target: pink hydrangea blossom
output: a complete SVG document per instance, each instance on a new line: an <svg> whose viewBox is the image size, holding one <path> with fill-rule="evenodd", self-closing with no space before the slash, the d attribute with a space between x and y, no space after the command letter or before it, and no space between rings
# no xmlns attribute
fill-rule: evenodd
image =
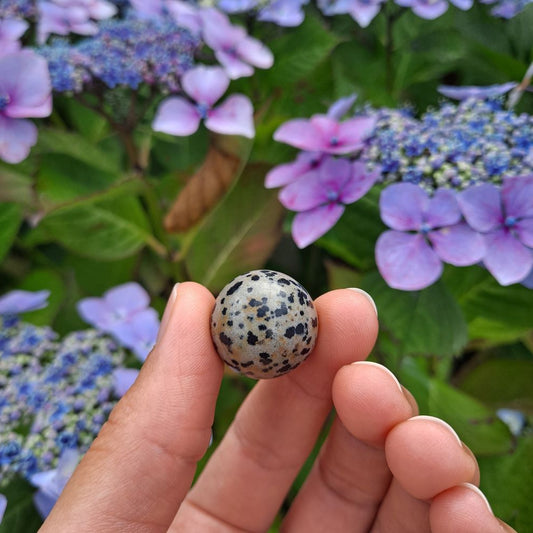
<svg viewBox="0 0 533 533"><path fill-rule="evenodd" d="M52 108L51 83L46 60L32 51L24 50L0 57L0 158L10 163L18 163L27 157L31 147L37 142L37 128L33 123L25 118L38 117L45 117L50 115Z"/></svg>

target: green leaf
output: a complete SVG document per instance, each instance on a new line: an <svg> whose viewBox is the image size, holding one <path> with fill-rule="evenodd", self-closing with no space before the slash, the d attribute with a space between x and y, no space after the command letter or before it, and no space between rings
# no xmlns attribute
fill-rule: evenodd
<svg viewBox="0 0 533 533"><path fill-rule="evenodd" d="M33 192L32 188L33 184L32 178L24 174L15 171L0 164L0 202L14 202L25 205L31 205L33 201Z"/></svg>
<svg viewBox="0 0 533 533"><path fill-rule="evenodd" d="M341 218L332 229L317 241L317 245L322 247L334 256L359 269L369 269L375 264L374 253L375 242L380 234L385 228L379 217L379 196L380 192L377 188L373 188L362 198L353 204L347 206L345 211Z"/></svg>
<svg viewBox="0 0 533 533"><path fill-rule="evenodd" d="M17 204L7 203L0 203L0 263L1 263L11 247L14 241L21 223L22 223L22 216L20 208Z"/></svg>
<svg viewBox="0 0 533 533"><path fill-rule="evenodd" d="M258 83L264 88L279 86L284 88L308 76L329 54L339 41L338 37L328 31L318 17L308 13L303 23L298 27L291 30L278 39L272 42L270 46L275 58L274 67L264 72L257 72L254 77L258 77Z"/></svg>
<svg viewBox="0 0 533 533"><path fill-rule="evenodd" d="M22 480L14 480L4 489L2 489L2 493L6 496L8 501L6 511L0 525L0 533L35 533L43 523L35 508L32 497L35 490L26 482Z"/></svg>
<svg viewBox="0 0 533 533"><path fill-rule="evenodd" d="M475 455L491 455L505 453L511 450L512 442L512 437L506 425L496 417L494 411L488 408L477 400L439 380L431 379L429 385L428 414L443 419L453 427L459 436L472 451Z"/></svg>
<svg viewBox="0 0 533 533"><path fill-rule="evenodd" d="M38 142L34 150L38 153L62 154L67 155L88 165L109 173L117 173L121 170L116 164L114 158L108 157L107 153L82 136L76 133L53 129L44 129L40 131Z"/></svg>
<svg viewBox="0 0 533 533"><path fill-rule="evenodd" d="M533 414L533 360L513 359L501 357L485 361L466 374L458 385L462 390L486 403L497 407L513 405L513 407L530 410ZM503 355L505 355L505 351L502 347Z"/></svg>
<svg viewBox="0 0 533 533"><path fill-rule="evenodd" d="M48 154L42 156L37 181L37 189L44 204L52 207L58 204L70 202L103 191L111 186L121 177L117 174L105 172L70 156L62 154Z"/></svg>
<svg viewBox="0 0 533 533"><path fill-rule="evenodd" d="M510 341L510 330L518 336L522 335L533 328L533 291L519 284L503 287L484 269L475 266L460 269L454 268L446 269L443 279L461 307L472 331L486 340L499 341ZM499 323L501 327L490 328L491 323ZM483 324L482 319L487 327L481 328ZM505 332L506 325L510 329Z"/></svg>
<svg viewBox="0 0 533 533"><path fill-rule="evenodd" d="M185 260L186 267L191 278L205 285L215 292L219 291L234 277L245 272L262 266L272 251L281 235L281 220L285 210L278 201L275 191L265 189L263 183L267 167L260 165L248 165L239 179L223 200L201 224L189 245Z"/></svg>
<svg viewBox="0 0 533 533"><path fill-rule="evenodd" d="M19 283L18 288L29 291L49 290L50 294L48 301L48 305L42 309L24 314L24 320L37 325L51 325L61 306L65 293L65 287L63 281L60 276L56 271L49 269L34 270Z"/></svg>
<svg viewBox="0 0 533 533"><path fill-rule="evenodd" d="M335 262L331 260L326 260L325 265L328 276L328 286L330 290L350 287L357 288L361 283L361 274L351 268Z"/></svg>
<svg viewBox="0 0 533 533"><path fill-rule="evenodd" d="M153 236L150 231L148 222L139 202L136 197L121 197L116 199L84 204L61 209L44 218L41 223L42 228L48 235L71 251L85 257L107 261L125 258L139 251L143 246L148 245L160 254L164 254L166 250Z"/></svg>
<svg viewBox="0 0 533 533"><path fill-rule="evenodd" d="M442 282L438 282L424 290L415 292L400 291L390 288L376 271L363 277L362 288L371 294L375 301L378 309L381 327L386 332L394 339L397 355L415 354L441 356L451 356L459 353L466 344L467 340L466 324L458 304Z"/></svg>
<svg viewBox="0 0 533 533"><path fill-rule="evenodd" d="M481 482L480 487L489 500L495 514L510 525L517 531L526 533L531 530L533 511L533 500L531 496L533 492L533 477L531 473L531 465L533 465L533 435L528 435L519 439L516 449L511 453L498 457L480 457L479 462L481 474Z"/></svg>

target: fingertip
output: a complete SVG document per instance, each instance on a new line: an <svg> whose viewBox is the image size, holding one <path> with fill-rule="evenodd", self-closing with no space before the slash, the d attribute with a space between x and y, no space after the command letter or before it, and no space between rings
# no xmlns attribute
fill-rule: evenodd
<svg viewBox="0 0 533 533"><path fill-rule="evenodd" d="M439 533L475 532L492 533L508 533L515 531L495 517L489 503L485 496L478 487L469 483L463 483L446 490L436 496L431 503L429 516L432 531Z"/></svg>
<svg viewBox="0 0 533 533"><path fill-rule="evenodd" d="M385 367L376 363L363 361L342 367L335 377L332 391L334 404L338 415L346 429L355 437L367 443L378 446L383 446L387 434L396 425L412 416L413 412L411 405L406 397L400 384L392 372Z"/></svg>
<svg viewBox="0 0 533 533"><path fill-rule="evenodd" d="M461 483L474 481L477 476L477 463L471 454L467 452L454 430L446 423L438 418L425 416L415 416L393 428L387 436L385 444L385 451L390 470L407 492L417 498L425 500L432 498L441 492Z"/></svg>

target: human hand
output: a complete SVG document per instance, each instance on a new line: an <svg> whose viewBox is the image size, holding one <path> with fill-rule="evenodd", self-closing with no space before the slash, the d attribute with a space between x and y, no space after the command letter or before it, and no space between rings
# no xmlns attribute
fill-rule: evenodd
<svg viewBox="0 0 533 533"><path fill-rule="evenodd" d="M510 532L514 530L496 519L478 489L479 471L475 458L445 423L431 417L418 417L415 400L383 366L363 362L375 343L378 327L375 311L367 297L353 290L332 291L315 300L321 328L315 349L306 363L286 376L259 382L245 400L227 434L191 490L196 464L208 447L223 367L210 338L210 315L215 299L206 289L194 283L182 283L173 292L163 318L158 341L133 386L121 400L71 478L40 532L83 532L257 532L268 530L294 479L312 449L334 402L338 416L311 472L283 522L282 532L388 532L483 533Z"/></svg>

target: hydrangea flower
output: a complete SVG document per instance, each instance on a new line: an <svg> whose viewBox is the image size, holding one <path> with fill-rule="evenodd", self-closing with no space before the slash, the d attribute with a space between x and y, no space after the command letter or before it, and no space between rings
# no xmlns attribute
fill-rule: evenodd
<svg viewBox="0 0 533 533"><path fill-rule="evenodd" d="M308 119L293 119L281 125L274 134L274 140L308 151L324 152L330 154L347 154L361 149L364 145L364 141L372 134L376 121L375 117L358 117L340 122L331 117L324 115L315 115Z"/></svg>
<svg viewBox="0 0 533 533"><path fill-rule="evenodd" d="M95 35L98 31L98 27L92 19L101 20L109 18L116 14L117 8L111 3L104 0L39 0L38 5L39 15L37 29L37 40L39 44L43 44L50 34L65 35L72 33L83 35Z"/></svg>
<svg viewBox="0 0 533 533"><path fill-rule="evenodd" d="M265 178L265 188L274 188L287 185L295 181L312 170L317 170L325 159L325 154L318 152L300 152L294 162L278 165L268 172Z"/></svg>
<svg viewBox="0 0 533 533"><path fill-rule="evenodd" d="M471 227L484 234L488 249L482 260L486 267L502 286L519 282L527 276L533 267L533 173L531 175L505 179L501 188L490 184L484 184L466 189L458 197L459 204L466 220Z"/></svg>
<svg viewBox="0 0 533 533"><path fill-rule="evenodd" d="M32 51L24 50L0 57L0 157L9 163L18 163L27 157L30 149L37 141L37 128L32 122L24 119L32 117L45 117L50 115L52 106L50 78L48 72L46 61Z"/></svg>
<svg viewBox="0 0 533 533"><path fill-rule="evenodd" d="M292 27L299 26L303 21L305 17L303 6L309 3L309 0L273 0L259 10L257 18L261 21L271 22L284 27Z"/></svg>
<svg viewBox="0 0 533 533"><path fill-rule="evenodd" d="M348 14L362 27L366 28L380 11L384 0L319 0L319 6L325 15Z"/></svg>
<svg viewBox="0 0 533 533"><path fill-rule="evenodd" d="M323 163L320 168L304 175L296 181L291 183L281 190L279 197L281 203L287 208L298 212L294 219L292 226L292 234L295 242L301 248L305 247L327 232L338 220L344 211L346 205L354 202L366 194L378 177L376 173L368 173L362 163L351 163L344 159L337 159L329 157Z"/></svg>
<svg viewBox="0 0 533 533"><path fill-rule="evenodd" d="M188 31L179 27L169 16L159 19L144 19L106 20L99 24L99 33L74 44L56 40L50 45L38 48L37 52L47 58L53 87L57 91L81 91L85 85L92 80L99 81L112 88L122 85L135 89L142 83L159 86L166 91L177 91L180 87L179 80L181 75L193 66L193 53L199 45L199 40L191 35Z"/></svg>
<svg viewBox="0 0 533 533"><path fill-rule="evenodd" d="M398 5L411 8L415 14L422 18L431 20L437 18L442 15L447 11L449 5L447 0L394 0ZM453 5L463 10L467 10L471 8L473 4L473 0L450 0Z"/></svg>
<svg viewBox="0 0 533 533"><path fill-rule="evenodd" d="M78 311L83 320L100 330L106 332L113 332L117 326L134 318L136 314L146 310L149 306L150 298L147 292L138 284L134 282L130 282L113 288L107 291L102 298L91 297L80 300L77 306Z"/></svg>
<svg viewBox="0 0 533 533"><path fill-rule="evenodd" d="M480 261L485 255L485 244L483 238L462 221L461 213L454 192L439 188L431 199L424 190L413 184L403 183L390 185L381 193L380 202L381 219L392 229L381 234L376 244L376 263L381 274L391 287L403 290L417 290L427 287L436 281L442 273L443 261L458 266L472 265Z"/></svg>
<svg viewBox="0 0 533 533"><path fill-rule="evenodd" d="M3 518L7 505L7 499L4 494L0 494L0 523L2 522Z"/></svg>
<svg viewBox="0 0 533 533"><path fill-rule="evenodd" d="M528 5L532 3L532 0L480 0L482 3L494 5L491 11L491 14L497 17L508 19L515 17L518 14L525 9Z"/></svg>
<svg viewBox="0 0 533 533"><path fill-rule="evenodd" d="M36 12L36 4L35 0L3 0L0 3L0 19L21 18L30 18L34 16Z"/></svg>
<svg viewBox="0 0 533 533"><path fill-rule="evenodd" d="M392 110L388 109L368 110L367 113L376 119L376 127L360 155L360 159L366 162L369 170L380 170L384 183L405 181L417 184L431 193L439 188L445 187L460 190L478 183L489 182L498 185L507 177L533 173L533 117L503 109L501 101L470 99L457 104L444 103L440 108L426 112L417 120L409 110Z"/></svg>
<svg viewBox="0 0 533 533"><path fill-rule="evenodd" d="M459 87L444 85L439 86L438 89L439 93L449 98L457 100L478 99L492 99L502 95L506 94L519 85L517 82L506 82L508 83L485 86L463 86Z"/></svg>
<svg viewBox="0 0 533 533"><path fill-rule="evenodd" d="M51 291L45 290L35 292L20 290L14 290L0 297L0 315L18 314L36 310L46 307L48 303L47 301Z"/></svg>
<svg viewBox="0 0 533 533"><path fill-rule="evenodd" d="M130 368L118 368L113 371L114 384L113 382L114 391L117 397L121 398L129 389L133 384L137 378L139 374L139 370Z"/></svg>
<svg viewBox="0 0 533 533"><path fill-rule="evenodd" d="M130 3L138 17L145 18L163 18L168 15L173 19L178 26L185 28L190 31L193 36L200 36L202 24L200 17L198 8L192 4L178 0L153 0L149 1L143 0L130 0Z"/></svg>
<svg viewBox="0 0 533 533"><path fill-rule="evenodd" d="M48 516L75 469L80 459L80 454L78 450L74 449L67 449L62 454L55 469L39 472L31 476L30 481L38 490L33 497L35 505L40 515L44 519Z"/></svg>
<svg viewBox="0 0 533 533"><path fill-rule="evenodd" d="M255 67L265 69L271 68L274 59L270 50L262 43L256 39L249 37L243 28L232 25L227 16L212 7L201 11L202 29L203 38L208 46L213 49L215 56L225 70L230 79L235 79L252 75Z"/></svg>
<svg viewBox="0 0 533 533"><path fill-rule="evenodd" d="M233 94L217 107L213 107L227 89L229 85L229 80L223 69L219 67L198 66L188 71L182 78L183 91L192 99L194 104L182 97L170 97L162 102L157 112L152 125L154 130L159 131L173 135L184 136L190 135L197 130L202 119L208 129L222 134L237 135L253 138L255 134L252 103L245 95Z"/></svg>
<svg viewBox="0 0 533 533"><path fill-rule="evenodd" d="M26 21L18 19L0 19L0 57L9 54L19 51L21 47L19 40L29 27L28 23Z"/></svg>
<svg viewBox="0 0 533 533"><path fill-rule="evenodd" d="M152 349L155 344L160 325L159 317L156 311L152 309L147 309L134 315L130 320L117 324L113 329L113 335L119 341L121 345L132 350L140 361L144 361Z"/></svg>

